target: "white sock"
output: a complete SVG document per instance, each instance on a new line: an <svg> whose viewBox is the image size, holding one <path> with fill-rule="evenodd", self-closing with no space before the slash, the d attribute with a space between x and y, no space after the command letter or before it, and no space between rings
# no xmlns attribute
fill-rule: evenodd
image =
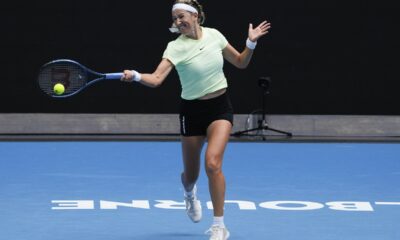
<svg viewBox="0 0 400 240"><path fill-rule="evenodd" d="M190 197L188 198L192 198L194 193L192 192L194 191L188 192L185 191L185 196Z"/></svg>
<svg viewBox="0 0 400 240"><path fill-rule="evenodd" d="M188 198L192 198L195 194L195 185L192 190L189 192L188 193L185 189L185 196L190 197Z"/></svg>
<svg viewBox="0 0 400 240"><path fill-rule="evenodd" d="M224 217L222 216L218 217L214 216L213 221L213 225L217 225L223 228L225 228L224 219Z"/></svg>

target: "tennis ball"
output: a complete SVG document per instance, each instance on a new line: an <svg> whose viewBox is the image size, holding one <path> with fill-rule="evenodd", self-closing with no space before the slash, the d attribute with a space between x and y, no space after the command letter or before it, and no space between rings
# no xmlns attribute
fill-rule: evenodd
<svg viewBox="0 0 400 240"><path fill-rule="evenodd" d="M53 90L56 95L60 95L64 93L65 89L64 85L60 83L56 83L58 84L55 84Z"/></svg>

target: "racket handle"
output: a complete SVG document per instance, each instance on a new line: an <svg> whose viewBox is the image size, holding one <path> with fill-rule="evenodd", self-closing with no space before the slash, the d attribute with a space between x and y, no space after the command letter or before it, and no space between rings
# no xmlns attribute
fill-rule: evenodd
<svg viewBox="0 0 400 240"><path fill-rule="evenodd" d="M108 73L106 74L105 75L105 79L108 80L117 80L121 79L121 78L123 75L123 73Z"/></svg>

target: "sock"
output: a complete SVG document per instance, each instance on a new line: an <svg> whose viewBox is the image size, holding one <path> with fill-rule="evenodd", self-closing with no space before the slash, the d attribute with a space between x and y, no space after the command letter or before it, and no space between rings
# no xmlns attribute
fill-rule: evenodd
<svg viewBox="0 0 400 240"><path fill-rule="evenodd" d="M185 189L185 196L190 197L188 198L192 198L195 194L195 185L192 190L189 192L188 193Z"/></svg>
<svg viewBox="0 0 400 240"><path fill-rule="evenodd" d="M217 225L223 228L225 228L224 219L223 215L222 217L221 215L220 217L214 216L213 221L213 225Z"/></svg>
<svg viewBox="0 0 400 240"><path fill-rule="evenodd" d="M190 192L186 192L185 190L185 196L189 197L190 198L194 197L193 196L193 190Z"/></svg>

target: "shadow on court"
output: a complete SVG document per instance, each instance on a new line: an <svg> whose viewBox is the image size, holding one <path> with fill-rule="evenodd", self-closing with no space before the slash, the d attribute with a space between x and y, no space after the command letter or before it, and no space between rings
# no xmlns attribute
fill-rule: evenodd
<svg viewBox="0 0 400 240"><path fill-rule="evenodd" d="M161 239L166 240L170 240L189 239L194 240L201 239L203 240L207 238L207 235L203 234L199 234L183 233L176 233L170 232L172 233L165 233L149 234L143 235L138 237L138 239L145 240L157 240Z"/></svg>

